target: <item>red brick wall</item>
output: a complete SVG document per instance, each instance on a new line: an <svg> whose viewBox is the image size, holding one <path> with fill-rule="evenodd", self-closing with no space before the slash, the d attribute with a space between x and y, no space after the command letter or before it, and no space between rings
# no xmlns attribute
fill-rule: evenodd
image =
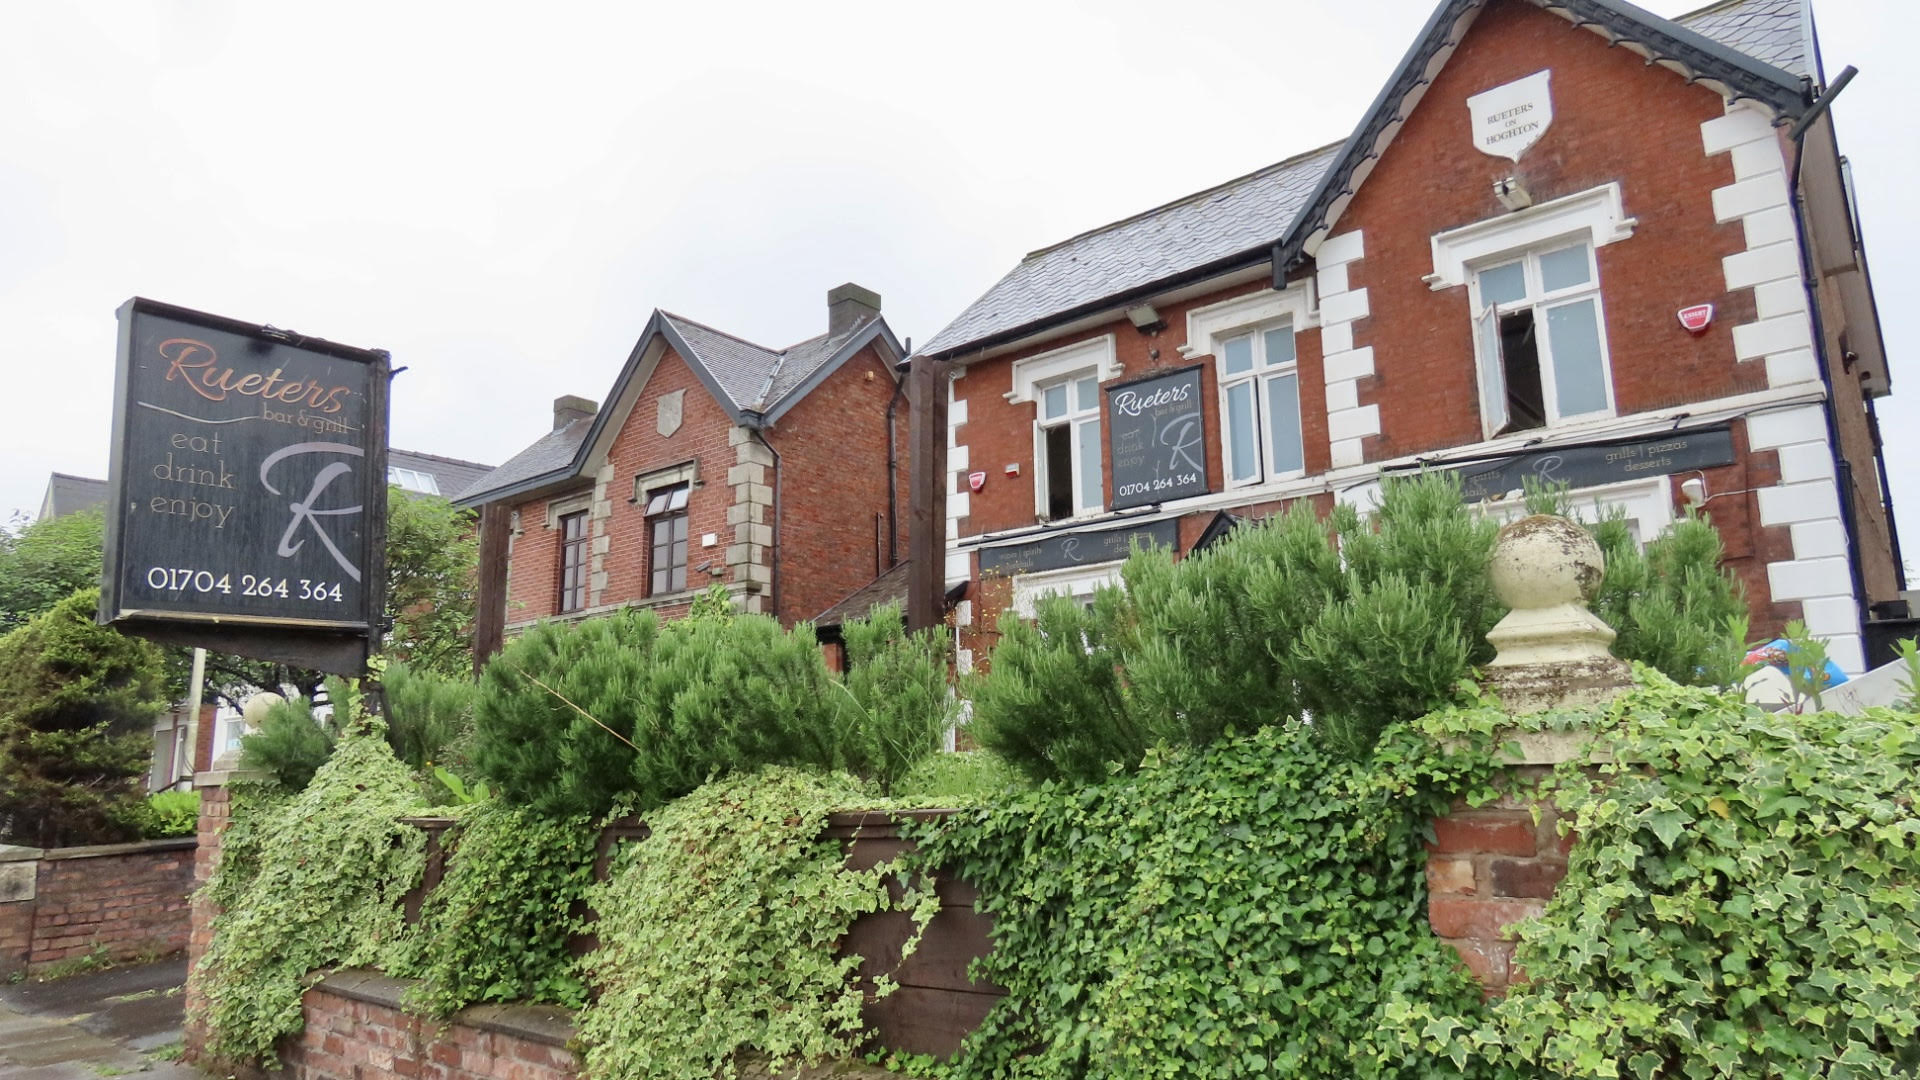
<svg viewBox="0 0 1920 1080"><path fill-rule="evenodd" d="M668 348L644 388L609 451L614 474L607 493L613 509L606 529L612 545L606 560L608 583L599 603L616 603L646 598L650 574L650 551L643 504L632 503L635 476L698 459L700 483L689 494L688 588L697 591L713 581L725 581L725 552L734 532L727 522L727 510L734 496L726 474L736 461L729 437L732 421L682 358ZM658 404L662 396L677 390L684 390L682 424L669 438L657 434ZM723 574L714 576L697 570L706 561ZM715 546L702 548L701 536L715 533Z"/></svg>
<svg viewBox="0 0 1920 1080"><path fill-rule="evenodd" d="M577 1075L573 1055L564 1048L572 1026L564 1021L554 1023L549 1037L510 1033L498 1021L501 1014L526 1013L544 1017L559 1010L490 1007L489 1014L496 1022L486 1027L461 1022L462 1013L446 1021L418 1018L388 1004L348 996L331 987L332 980L309 991L304 998L305 1031L281 1053L292 1077L302 1080L568 1080Z"/></svg>
<svg viewBox="0 0 1920 1080"><path fill-rule="evenodd" d="M546 526L548 499L534 499L514 506L519 515L518 533L511 538L508 577L506 622L510 624L557 614L558 604L558 567L560 532Z"/></svg>
<svg viewBox="0 0 1920 1080"><path fill-rule="evenodd" d="M67 961L98 954L116 962L148 954L164 955L186 949L190 938L189 896L192 890L195 857L193 839L172 839L93 848L52 849L38 860L33 898L0 904L0 975L23 969L30 974Z"/></svg>
<svg viewBox="0 0 1920 1080"><path fill-rule="evenodd" d="M212 923L220 911L197 889L211 879L219 863L222 835L231 822L231 802L229 789L223 785L199 786L200 812L193 870L193 884L196 890L191 902L188 949L189 973L185 993L186 1022L184 1039L188 1060L204 1061L205 1031L196 1019L204 1013L205 999L197 973L198 963L212 943Z"/></svg>
<svg viewBox="0 0 1920 1080"><path fill-rule="evenodd" d="M1012 364L1027 357L1111 333L1122 374L1108 383L1201 363L1208 471L1216 489L1224 486L1217 379L1212 357L1183 358L1176 348L1185 343L1188 311L1269 287L1264 278L1182 302L1155 305L1168 326L1152 336L1143 335L1124 319L1076 334L1062 336L969 367L965 376L953 384L955 400L967 402L967 422L956 430L956 442L969 447L969 470L988 473L984 488L970 496L970 515L956 523L955 536L968 536L1029 526L1036 524L1033 437L1037 403L1009 403L1004 396L1012 387ZM1321 347L1317 329L1295 335L1307 472L1313 474L1330 469ZM1103 434L1109 421L1104 394L1101 401ZM1005 476L1008 463L1020 465L1020 476ZM1111 473L1103 437L1103 474ZM1110 481L1105 496L1111 498Z"/></svg>
<svg viewBox="0 0 1920 1080"><path fill-rule="evenodd" d="M782 417L767 437L781 455L778 593L779 616L785 624L812 618L874 579L888 567L886 545L887 481L887 407L897 384L875 347L870 346L851 358ZM908 410L903 396L895 421L898 538L895 551L900 559L906 556Z"/></svg>
<svg viewBox="0 0 1920 1080"><path fill-rule="evenodd" d="M1550 767L1522 766L1510 771L1520 796L1507 796L1480 810L1457 806L1452 813L1434 821L1435 841L1428 846L1429 923L1434 933L1456 949L1464 962L1490 993L1502 992L1519 974L1512 968L1513 923L1539 914L1564 875L1574 836L1560 834L1558 817L1550 801L1537 801L1526 794Z"/></svg>
<svg viewBox="0 0 1920 1080"><path fill-rule="evenodd" d="M1639 220L1631 238L1596 249L1617 408L1622 415L1765 388L1765 363L1735 361L1731 328L1754 318L1751 291L1727 292L1721 259L1746 247L1742 226L1716 224L1710 192L1734 181L1729 156L1705 157L1700 124L1725 113L1719 96L1563 20L1519 0L1496 0L1485 8L1334 228L1339 233L1364 230L1365 257L1348 268L1352 286L1368 288L1371 316L1355 325L1355 346L1375 348L1376 375L1361 384L1360 400L1381 405L1382 434L1367 444L1369 461L1474 442L1481 438L1469 303L1464 286L1433 292L1421 278L1433 271L1431 235L1505 214L1490 188L1495 179L1520 176L1536 204L1612 182L1621 183L1626 212ZM1473 143L1467 97L1550 67L1553 122L1518 163L1480 153ZM1674 312L1694 302L1716 304L1714 325L1696 337L1680 327Z"/></svg>

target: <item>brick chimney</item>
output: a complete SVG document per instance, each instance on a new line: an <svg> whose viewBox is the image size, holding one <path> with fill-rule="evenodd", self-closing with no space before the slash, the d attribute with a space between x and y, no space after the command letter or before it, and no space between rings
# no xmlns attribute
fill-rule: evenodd
<svg viewBox="0 0 1920 1080"><path fill-rule="evenodd" d="M881 295L859 285L849 282L829 291L827 298L829 313L829 336L837 336L851 328L862 320L879 316L881 309Z"/></svg>
<svg viewBox="0 0 1920 1080"><path fill-rule="evenodd" d="M589 399L573 395L565 395L555 399L553 403L553 430L558 431L578 419L591 418L597 413L598 403Z"/></svg>

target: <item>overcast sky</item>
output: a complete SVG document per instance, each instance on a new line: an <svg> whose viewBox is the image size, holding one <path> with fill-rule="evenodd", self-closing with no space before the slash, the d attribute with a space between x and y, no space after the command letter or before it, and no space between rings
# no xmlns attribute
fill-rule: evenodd
<svg viewBox="0 0 1920 1080"><path fill-rule="evenodd" d="M106 476L116 307L134 294L393 353L392 445L497 464L548 429L550 399L566 392L601 398L656 305L777 348L825 330L824 292L849 279L879 291L897 332L924 342L1028 251L1347 135L1431 9L1431 0L1220 2L706 4L60 3L0 5L0 321L7 388L0 395L0 512L37 509L50 471ZM1835 105L1843 152L1852 157L1897 392L1882 410L1911 563L1920 549L1920 303L1920 212L1911 66L1920 13L1908 0L1816 0L1828 76L1852 62L1862 73ZM1656 13L1675 16L1697 5L1653 0Z"/></svg>

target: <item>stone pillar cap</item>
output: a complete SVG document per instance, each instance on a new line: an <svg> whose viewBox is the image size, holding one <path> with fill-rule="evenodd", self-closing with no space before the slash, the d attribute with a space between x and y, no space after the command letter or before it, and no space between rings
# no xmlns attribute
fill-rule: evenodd
<svg viewBox="0 0 1920 1080"><path fill-rule="evenodd" d="M1488 666L1487 681L1511 712L1528 713L1556 707L1599 704L1631 685L1631 669L1609 652L1616 633L1588 609L1604 577L1604 554L1584 525L1555 515L1532 515L1506 525L1498 534L1489 570L1496 596L1512 610L1486 635L1498 652Z"/></svg>

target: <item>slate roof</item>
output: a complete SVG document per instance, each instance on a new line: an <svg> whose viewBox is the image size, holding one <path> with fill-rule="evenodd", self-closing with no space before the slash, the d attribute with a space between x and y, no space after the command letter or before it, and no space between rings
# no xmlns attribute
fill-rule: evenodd
<svg viewBox="0 0 1920 1080"><path fill-rule="evenodd" d="M801 397L837 362L876 339L885 341L899 357L903 349L881 315L858 319L842 331L811 338L783 349L773 350L673 313L656 309L599 413L551 432L460 492L454 501L469 506L565 481L578 469L638 370L638 362L658 334L679 353L735 422L757 426L770 423Z"/></svg>
<svg viewBox="0 0 1920 1080"><path fill-rule="evenodd" d="M434 477L440 495L450 499L464 490L477 480L491 472L494 467L475 462L393 448L388 449L388 465L429 474Z"/></svg>
<svg viewBox="0 0 1920 1080"><path fill-rule="evenodd" d="M512 487L570 467L585 440L592 417L581 417L546 435L495 469L478 477L458 491L453 501L463 503L485 492Z"/></svg>
<svg viewBox="0 0 1920 1080"><path fill-rule="evenodd" d="M932 338L921 352L930 356L952 356L987 347L1173 287L1181 281L1265 261L1275 241L1292 230L1350 140L1304 153L1237 179L1035 251ZM1554 9L1573 5L1612 20L1634 20L1654 28L1692 30L1709 54L1724 47L1795 76L1810 74L1812 51L1810 25L1802 0L1728 0L1668 22L1618 0L1534 0ZM1451 4L1442 2L1428 31L1441 22ZM1394 96L1391 80L1381 99Z"/></svg>
<svg viewBox="0 0 1920 1080"><path fill-rule="evenodd" d="M1712 40L1798 76L1815 76L1805 0L1727 0L1678 18L1676 22Z"/></svg>
<svg viewBox="0 0 1920 1080"><path fill-rule="evenodd" d="M107 481L57 473L51 473L47 491L43 499L40 515L42 519L50 519L103 505L108 497Z"/></svg>
<svg viewBox="0 0 1920 1080"><path fill-rule="evenodd" d="M892 603L905 611L909 588L910 561L903 560L867 584L812 619L817 629L843 626L847 621L862 619L877 607Z"/></svg>

